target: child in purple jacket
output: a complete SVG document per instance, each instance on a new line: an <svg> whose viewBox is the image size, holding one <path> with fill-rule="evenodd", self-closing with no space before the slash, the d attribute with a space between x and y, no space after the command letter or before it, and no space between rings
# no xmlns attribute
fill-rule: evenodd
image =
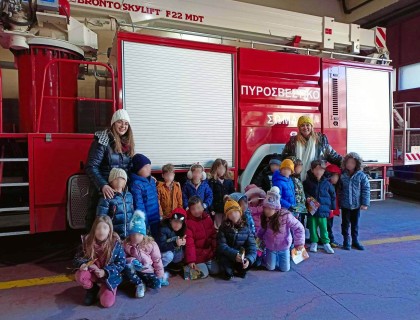
<svg viewBox="0 0 420 320"><path fill-rule="evenodd" d="M296 250L301 250L304 248L305 238L305 233L303 225L286 209L281 209L279 187L272 187L268 193L263 203L264 211L261 217L261 227L256 236L265 243L266 251L262 259L263 265L270 271L276 269L285 272L290 270L290 247L292 243L292 238L291 231L293 234L293 239Z"/></svg>

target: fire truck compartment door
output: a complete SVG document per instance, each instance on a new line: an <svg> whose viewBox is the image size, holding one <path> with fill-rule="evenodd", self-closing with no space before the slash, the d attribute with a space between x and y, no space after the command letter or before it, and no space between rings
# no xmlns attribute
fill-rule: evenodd
<svg viewBox="0 0 420 320"><path fill-rule="evenodd" d="M347 152L358 152L366 162L370 163L387 164L391 163L391 114L390 77L390 73L386 71L361 69L348 67L346 71L347 79L347 126L348 130L347 139Z"/></svg>
<svg viewBox="0 0 420 320"><path fill-rule="evenodd" d="M207 167L218 157L226 159L230 164L234 163L234 148L233 141L234 127L233 120L234 95L233 76L233 54L166 46L155 45L123 41L123 80L123 104L130 116L136 144L136 152L144 153L151 159L153 168L158 170L164 164L170 162L176 165L184 165L199 162Z"/></svg>

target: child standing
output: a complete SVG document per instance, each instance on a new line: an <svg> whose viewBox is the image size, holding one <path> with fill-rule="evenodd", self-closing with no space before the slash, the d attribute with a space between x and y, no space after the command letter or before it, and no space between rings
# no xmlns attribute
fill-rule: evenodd
<svg viewBox="0 0 420 320"><path fill-rule="evenodd" d="M235 192L226 197L231 199L235 201L240 205L242 212L243 216L245 219L252 234L255 235L256 231L255 223L254 222L251 211L248 206L248 199L246 195L242 193L236 192Z"/></svg>
<svg viewBox="0 0 420 320"><path fill-rule="evenodd" d="M111 200L103 197L100 198L97 208L97 216L107 215L111 218L115 232L123 239L125 239L127 235L128 226L134 212L133 201L133 197L126 187L127 179L127 174L123 169L113 168L110 173L108 181L111 187L114 191L114 196Z"/></svg>
<svg viewBox="0 0 420 320"><path fill-rule="evenodd" d="M207 211L211 207L213 200L213 194L209 186L207 181L207 177L203 166L197 163L190 167L190 169L187 175L188 180L185 184L182 191L183 201L183 205L185 209L188 209L188 203L189 199L193 196L197 196L201 198L203 202L204 209Z"/></svg>
<svg viewBox="0 0 420 320"><path fill-rule="evenodd" d="M216 231L212 220L208 214L204 210L203 202L201 198L197 196L194 196L189 199L188 205L189 209L187 213L187 225L186 238L185 261L190 269L201 271L203 274L203 279L209 275L214 275L219 273L219 266L215 260L216 246Z"/></svg>
<svg viewBox="0 0 420 320"><path fill-rule="evenodd" d="M319 160L315 160L311 162L311 170L308 171L307 178L303 183L306 196L308 201L310 197L314 198L320 205L316 212L312 215L308 213L308 220L307 224L310 232L310 239L311 243L310 250L312 252L317 252L317 247L319 238L318 235L318 227L320 232L320 238L326 252L330 254L334 254L334 251L331 247L327 229L327 219L330 215L331 211L336 208L336 194L333 185L324 177L325 167L324 163Z"/></svg>
<svg viewBox="0 0 420 320"><path fill-rule="evenodd" d="M130 187L134 200L134 209L145 212L146 216L146 226L150 229L151 236L157 239L159 235L159 226L160 222L159 205L156 184L156 180L151 175L151 160L144 155L140 154L136 154L132 160L132 167L130 177L131 182Z"/></svg>
<svg viewBox="0 0 420 320"><path fill-rule="evenodd" d="M296 218L297 214L294 213L296 205L295 193L295 189L294 184L290 176L294 173L294 165L293 161L289 159L286 159L282 161L279 171L274 172L273 177L273 186L279 187L280 193L280 199L281 207L286 209L293 213Z"/></svg>
<svg viewBox="0 0 420 320"><path fill-rule="evenodd" d="M335 240L333 232L333 227L334 217L340 215L339 203L338 201L340 194L340 181L341 171L339 167L333 164L327 165L326 172L327 177L330 183L334 186L336 194L336 209L332 211L327 221L327 228L331 246L336 249L339 245Z"/></svg>
<svg viewBox="0 0 420 320"><path fill-rule="evenodd" d="M125 269L125 273L129 279L136 287L136 291L135 295L138 299L144 297L146 287L154 289L169 285L167 277L164 273L161 257L161 253L157 244L152 238L146 235L145 213L136 210L130 223L129 237L124 242L124 250L126 254L126 260L127 264Z"/></svg>
<svg viewBox="0 0 420 320"><path fill-rule="evenodd" d="M279 170L280 168L281 161L279 158L276 154L270 159L268 167L267 165L252 181L252 184L254 184L261 188L266 192L272 187L272 179L274 172Z"/></svg>
<svg viewBox="0 0 420 320"><path fill-rule="evenodd" d="M303 164L301 160L294 157L289 157L288 159L292 160L294 164L294 173L291 177L294 184L296 204L295 211L296 214L299 215L299 219L305 227L305 217L307 213L306 204L306 199L304 190L302 182L300 176L303 168Z"/></svg>
<svg viewBox="0 0 420 320"><path fill-rule="evenodd" d="M232 193L235 191L233 181L230 177L228 169L228 165L227 161L219 158L214 161L214 162L211 168L210 173L211 177L208 182L213 194L213 200L209 210L212 216L216 221L216 225L219 226L223 218L224 202L224 196Z"/></svg>
<svg viewBox="0 0 420 320"><path fill-rule="evenodd" d="M106 216L98 216L95 220L89 234L82 238L82 245L74 260L74 265L78 269L75 276L76 281L86 290L86 295L84 300L84 304L89 306L95 303L99 292L100 304L105 308L111 307L115 302L117 287L122 281L121 273L125 266L125 255L119 240L119 236L113 232L113 226L110 217Z"/></svg>
<svg viewBox="0 0 420 320"><path fill-rule="evenodd" d="M186 243L186 222L187 214L183 208L175 208L167 218L162 221L160 230L159 245L162 255L163 266L175 272L181 271L182 270L184 255L184 250Z"/></svg>
<svg viewBox="0 0 420 320"><path fill-rule="evenodd" d="M298 250L303 250L305 241L304 229L301 223L287 210L281 208L279 188L273 186L272 189L268 192L263 204L264 210L261 220L261 227L257 234L258 238L265 242L266 251L262 259L264 266L269 270L273 270L277 269L283 272L290 271L290 249L292 242L292 232L295 248Z"/></svg>
<svg viewBox="0 0 420 320"><path fill-rule="evenodd" d="M257 233L261 226L261 215L263 212L263 200L264 200L266 196L266 192L258 187L254 184L250 184L252 185L248 185L245 189L245 195L248 199L249 203L249 209L251 213L255 226L255 232Z"/></svg>
<svg viewBox="0 0 420 320"><path fill-rule="evenodd" d="M171 164L167 164L162 167L162 176L165 182L158 182L157 188L159 204L159 209L161 218L164 219L168 217L175 208L182 208L182 193L180 184L174 180L175 174L175 167Z"/></svg>
<svg viewBox="0 0 420 320"><path fill-rule="evenodd" d="M344 250L350 250L350 246L348 229L351 223L352 248L353 247L360 250L366 249L360 243L358 239L358 230L359 226L360 210L367 210L370 204L370 185L367 176L363 173L362 168L363 161L357 153L351 152L345 156L342 166L344 171L341 177L342 185L341 201L342 215L342 234L344 239L343 246Z"/></svg>
<svg viewBox="0 0 420 320"><path fill-rule="evenodd" d="M254 236L247 224L240 206L236 201L228 199L225 204L224 207L226 218L218 230L217 239L217 248L220 267L224 272L224 276L226 280L231 280L235 273L238 277L245 278L247 271L254 262L256 258L256 245Z"/></svg>

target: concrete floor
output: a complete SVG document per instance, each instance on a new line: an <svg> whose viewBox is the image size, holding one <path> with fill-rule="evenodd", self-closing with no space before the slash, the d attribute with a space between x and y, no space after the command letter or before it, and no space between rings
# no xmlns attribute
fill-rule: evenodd
<svg viewBox="0 0 420 320"><path fill-rule="evenodd" d="M133 299L133 288L123 287L119 292L115 306L109 309L103 309L97 306L87 307L81 305L85 292L73 282L0 290L0 318L5 319L155 319L325 319L420 319L420 203L402 199L390 199L383 202L377 202L362 216L360 238L365 242L367 250L363 252L353 250L349 252L337 249L335 255L327 255L321 250L299 265L292 265L292 270L287 273L260 271L251 271L246 280L238 279L228 282L213 278L197 281L184 281L179 277L171 278L169 287L156 291L147 291L144 299ZM33 241L23 246L20 239L13 242L21 252L11 252L10 240L0 240L0 247L10 249L0 260L0 282L22 279L43 277L66 273L75 240L74 236L69 238L67 247L61 244L51 249L44 243L40 245ZM339 217L334 227L337 239L341 242ZM59 243L60 236L51 235L52 241ZM387 239L392 243L379 243L381 239Z"/></svg>

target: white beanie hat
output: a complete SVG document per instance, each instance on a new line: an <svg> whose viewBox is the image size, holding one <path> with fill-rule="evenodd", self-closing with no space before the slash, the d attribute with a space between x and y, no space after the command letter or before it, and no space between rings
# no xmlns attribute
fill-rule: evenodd
<svg viewBox="0 0 420 320"><path fill-rule="evenodd" d="M112 168L109 175L108 182L112 182L114 180L118 178L122 178L127 181L127 172L126 174L125 170L118 168Z"/></svg>
<svg viewBox="0 0 420 320"><path fill-rule="evenodd" d="M111 126L117 121L122 120L126 120L129 124L130 122L130 118L126 110L122 109L118 109L113 115L111 121Z"/></svg>

